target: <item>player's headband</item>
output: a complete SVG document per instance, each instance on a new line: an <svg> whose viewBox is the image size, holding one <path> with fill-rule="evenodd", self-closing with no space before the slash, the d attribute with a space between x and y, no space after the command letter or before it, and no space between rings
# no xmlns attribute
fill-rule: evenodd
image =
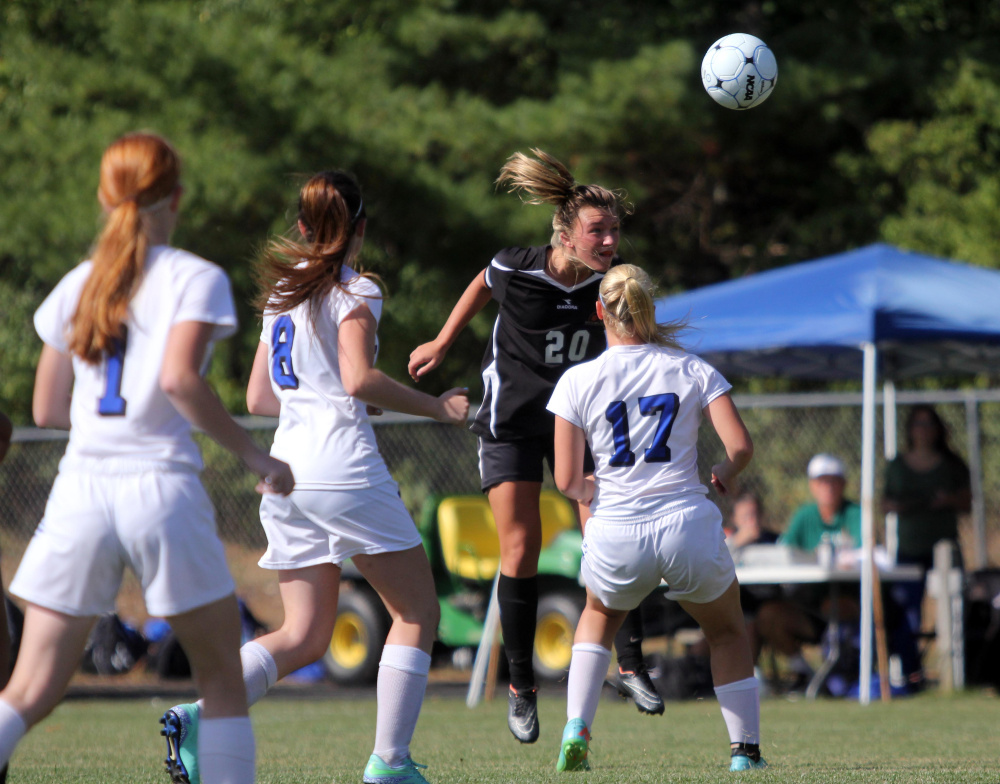
<svg viewBox="0 0 1000 784"><path fill-rule="evenodd" d="M360 218L362 214L364 207L363 197L359 200L359 205L355 214L352 220L352 223L356 223Z"/></svg>
<svg viewBox="0 0 1000 784"><path fill-rule="evenodd" d="M143 213L148 213L153 212L170 203L174 196L174 192L171 192L169 195L157 201L145 206L139 208L139 211Z"/></svg>

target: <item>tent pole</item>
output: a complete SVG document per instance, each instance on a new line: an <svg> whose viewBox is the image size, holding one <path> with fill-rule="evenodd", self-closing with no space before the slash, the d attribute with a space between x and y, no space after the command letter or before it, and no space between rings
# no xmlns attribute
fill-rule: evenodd
<svg viewBox="0 0 1000 784"><path fill-rule="evenodd" d="M983 494L982 465L980 446L980 428L978 402L973 391L968 389L965 396L966 427L967 435L970 481L972 500L972 512L974 555L975 569L982 569L987 567L987 549L985 523L985 506Z"/></svg>
<svg viewBox="0 0 1000 784"><path fill-rule="evenodd" d="M883 434L884 452L886 462L893 460L897 454L897 406L895 385L891 379L883 382L883 418L884 430ZM885 517L886 547L890 563L895 564L897 560L898 546L898 514L894 512L888 512Z"/></svg>
<svg viewBox="0 0 1000 784"><path fill-rule="evenodd" d="M875 443L875 419L877 351L873 342L862 343L863 360L862 439L861 500L862 545L863 555L861 562L861 624L859 688L859 702L865 706L870 703L871 680L873 652L872 644L873 628L874 517Z"/></svg>

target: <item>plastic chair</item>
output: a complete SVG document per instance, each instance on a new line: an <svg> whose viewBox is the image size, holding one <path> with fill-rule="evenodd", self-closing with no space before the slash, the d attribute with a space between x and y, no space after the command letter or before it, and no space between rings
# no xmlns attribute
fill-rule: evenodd
<svg viewBox="0 0 1000 784"><path fill-rule="evenodd" d="M443 559L448 570L462 578L477 581L491 580L499 569L500 557L499 542L495 522L486 496L448 496L439 503L437 513L439 534Z"/></svg>
<svg viewBox="0 0 1000 784"><path fill-rule="evenodd" d="M540 497L540 511L542 526L542 538L541 545L542 549L548 548L560 534L567 530L575 530L579 528L579 524L577 514L570 501L564 496L553 490L542 490Z"/></svg>

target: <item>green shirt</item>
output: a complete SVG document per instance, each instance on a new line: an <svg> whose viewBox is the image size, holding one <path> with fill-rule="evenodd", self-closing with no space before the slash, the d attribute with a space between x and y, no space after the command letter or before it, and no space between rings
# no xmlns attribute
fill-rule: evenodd
<svg viewBox="0 0 1000 784"><path fill-rule="evenodd" d="M939 493L953 494L970 486L969 471L960 459L945 456L938 465L929 471L920 473L913 471L901 455L888 464L886 471L885 497L899 503L902 507L898 515L898 555L903 558L926 558L932 555L934 544L943 539L958 540L957 511L953 508L933 508L933 501Z"/></svg>
<svg viewBox="0 0 1000 784"><path fill-rule="evenodd" d="M856 547L861 547L862 540L861 525L861 510L858 504L845 499L840 509L828 526L823 522L817 503L805 504L795 512L787 528L780 538L779 543L789 545L807 551L814 551L819 544L824 533L828 533L835 537L839 531L846 530L850 535Z"/></svg>

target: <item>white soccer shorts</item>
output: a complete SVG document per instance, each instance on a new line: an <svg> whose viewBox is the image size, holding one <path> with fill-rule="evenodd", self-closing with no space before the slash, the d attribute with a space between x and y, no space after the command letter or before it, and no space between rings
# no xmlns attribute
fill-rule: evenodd
<svg viewBox="0 0 1000 784"><path fill-rule="evenodd" d="M586 523L581 571L586 585L606 607L619 610L632 610L663 581L668 585L667 598L705 604L721 596L735 579L735 567L725 543L721 514L715 505L702 495L685 497L664 507L662 515L650 521L635 523L608 522L594 516Z"/></svg>
<svg viewBox="0 0 1000 784"><path fill-rule="evenodd" d="M359 554L374 554L406 550L420 545L422 541L412 519L401 500L396 481L387 481L374 487L339 490L296 490L286 497L267 495L263 497L260 509L261 521L269 543L267 550L259 562L260 567L277 570L290 570L325 563L340 564L347 559Z"/></svg>
<svg viewBox="0 0 1000 784"><path fill-rule="evenodd" d="M60 472L52 487L43 518L29 544L10 587L10 592L33 604L74 616L88 616L113 611L125 567L131 568L141 584L148 613L165 618L197 608L234 593L234 584L228 569L224 549L217 535L212 505L195 471L149 471L102 473L70 470Z"/></svg>

